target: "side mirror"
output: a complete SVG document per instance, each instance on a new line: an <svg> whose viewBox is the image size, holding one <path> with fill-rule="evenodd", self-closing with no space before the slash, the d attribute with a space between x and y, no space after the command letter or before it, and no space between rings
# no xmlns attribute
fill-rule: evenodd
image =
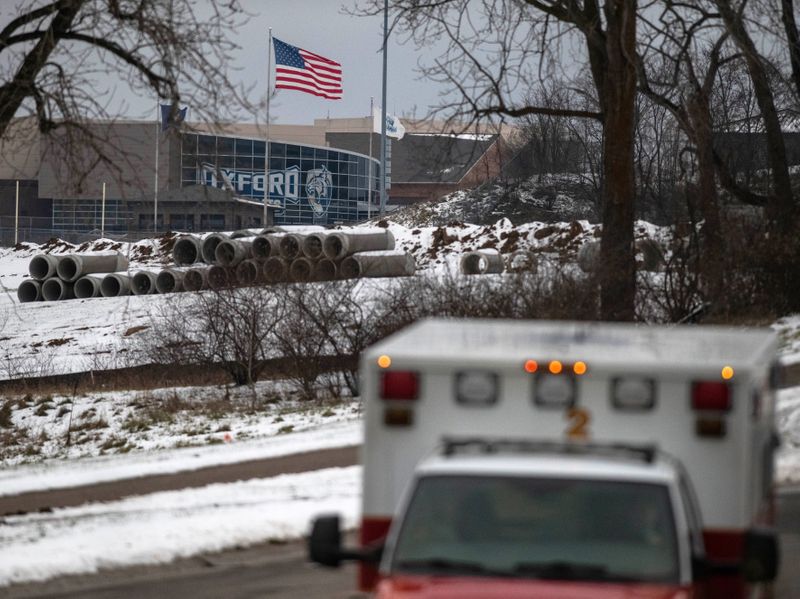
<svg viewBox="0 0 800 599"><path fill-rule="evenodd" d="M779 560L779 547L777 534L774 530L764 529L750 529L745 533L744 546L744 553L742 565L742 572L745 579L749 582L753 583L774 581L777 577Z"/></svg>
<svg viewBox="0 0 800 599"><path fill-rule="evenodd" d="M311 533L308 542L309 559L314 562L329 567L337 568L341 565L342 558L340 516L336 515L320 516L314 520Z"/></svg>
<svg viewBox="0 0 800 599"><path fill-rule="evenodd" d="M316 518L313 523L311 533L308 540L308 553L310 561L329 567L338 568L344 560L353 560L371 564L378 564L381 559L384 547L383 542L366 547L354 549L343 548L340 518L338 515L327 515Z"/></svg>
<svg viewBox="0 0 800 599"><path fill-rule="evenodd" d="M692 555L691 561L692 579L696 581L704 580L709 577L709 572L710 570L708 562L704 556Z"/></svg>

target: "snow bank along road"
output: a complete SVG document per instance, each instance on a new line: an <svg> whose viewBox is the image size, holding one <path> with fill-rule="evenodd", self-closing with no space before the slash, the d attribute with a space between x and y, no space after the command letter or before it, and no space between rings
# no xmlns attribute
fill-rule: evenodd
<svg viewBox="0 0 800 599"><path fill-rule="evenodd" d="M223 465L209 466L193 470L144 476L58 489L25 492L20 494L0 496L0 516L41 511L56 508L72 507L91 502L108 502L132 496L172 490L201 487L215 483L226 483L252 479L273 477L279 475L355 465L358 461L358 445L319 450Z"/></svg>

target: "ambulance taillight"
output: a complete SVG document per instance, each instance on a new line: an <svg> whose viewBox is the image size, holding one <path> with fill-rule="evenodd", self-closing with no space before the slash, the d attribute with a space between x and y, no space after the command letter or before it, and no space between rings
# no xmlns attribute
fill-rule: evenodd
<svg viewBox="0 0 800 599"><path fill-rule="evenodd" d="M691 392L691 404L693 409L697 411L729 411L732 406L731 390L729 384L724 382L710 381L696 381L692 383Z"/></svg>
<svg viewBox="0 0 800 599"><path fill-rule="evenodd" d="M419 396L419 373L415 371L387 371L380 372L380 395L383 400L417 400Z"/></svg>
<svg viewBox="0 0 800 599"><path fill-rule="evenodd" d="M726 419L724 415L732 408L732 395L730 386L727 382L711 381L694 381L691 386L691 405L693 410L699 413L695 422L695 431L699 437L722 438L726 436L727 430Z"/></svg>

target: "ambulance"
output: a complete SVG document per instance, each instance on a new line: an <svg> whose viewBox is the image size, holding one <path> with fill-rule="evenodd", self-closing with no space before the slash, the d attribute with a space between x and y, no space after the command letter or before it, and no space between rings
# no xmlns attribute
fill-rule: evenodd
<svg viewBox="0 0 800 599"><path fill-rule="evenodd" d="M452 598L660 598L664 599L768 597L778 569L778 544L773 525L773 454L777 444L774 417L776 379L776 335L767 329L565 322L431 319L419 322L373 346L362 355L361 369L365 427L363 451L363 506L359 548L343 548L338 515L317 517L309 539L310 559L325 566L337 566L344 560L360 560L359 586L383 599Z"/></svg>

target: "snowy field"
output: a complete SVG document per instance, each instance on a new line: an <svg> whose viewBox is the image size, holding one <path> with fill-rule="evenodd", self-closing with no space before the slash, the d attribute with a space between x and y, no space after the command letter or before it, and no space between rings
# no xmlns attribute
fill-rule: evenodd
<svg viewBox="0 0 800 599"><path fill-rule="evenodd" d="M313 450L357 444L361 441L361 408L358 398L341 398L336 401L297 402L279 381L262 381L256 389L259 400L254 403L243 393L224 387L192 387L79 394L76 398L57 394L14 398L10 430L25 431L19 451L0 456L0 495L73 486L154 474L162 474ZM306 533L313 514L340 511L349 527L359 520L360 468L352 467L147 495L36 514L12 516L0 519L0 586L132 564L160 563L195 554L280 539L296 538ZM0 250L0 373L0 380L20 370L35 374L57 374L132 365L125 358L137 341L137 333L157 321L160 304L170 296L125 297L18 304L15 290L26 276L29 258L47 248L60 254L75 249L62 245L45 248L31 246ZM491 226L406 227L390 223L399 247L413 254L422 275L456 271L460 254L469 249L495 247L505 254L534 248L555 263L573 263L579 245L595 237L595 227L585 222L513 225L505 218ZM777 418L784 442L778 460L778 479L784 483L800 483L800 387L779 392ZM170 262L167 243L146 240L133 244L114 244L106 240L80 247L82 251L116 248L131 258L131 270L162 267ZM781 338L781 359L785 364L800 362L800 316L773 323ZM637 237L661 238L666 233L646 223L637 224ZM364 282L357 291L368 297L380 286L378 282ZM0 426L0 434L12 434Z"/></svg>
<svg viewBox="0 0 800 599"><path fill-rule="evenodd" d="M43 375L96 370L135 365L134 349L138 341L137 333L157 321L162 306L179 294L79 299L54 302L19 303L16 294L20 283L27 278L30 259L43 251L55 254L117 250L130 259L130 273L141 269L157 270L171 264L170 246L173 239L143 240L132 244L100 240L75 247L65 243L37 245L22 244L16 248L0 248L0 357L6 357L5 364L0 363L0 379L18 378L19 374ZM392 222L388 225L395 238L397 248L414 255L419 275L457 273L460 256L467 251L482 248L493 248L508 256L518 251L533 250L543 259L555 265L574 264L578 248L587 241L594 240L597 226L584 221L568 223L527 223L515 226L506 218L490 226L461 224L439 227L406 227ZM668 231L640 221L636 227L637 238L663 239ZM356 291L368 297L376 292L382 280L363 281Z"/></svg>
<svg viewBox="0 0 800 599"><path fill-rule="evenodd" d="M156 493L117 501L56 510L52 513L5 517L0 526L0 587L16 582L43 580L59 575L97 572L101 569L128 565L165 563L178 558L263 542L297 538L307 533L310 520L321 512L342 513L344 525L353 529L358 521L360 494L360 466L341 469L331 469L169 492Z"/></svg>

